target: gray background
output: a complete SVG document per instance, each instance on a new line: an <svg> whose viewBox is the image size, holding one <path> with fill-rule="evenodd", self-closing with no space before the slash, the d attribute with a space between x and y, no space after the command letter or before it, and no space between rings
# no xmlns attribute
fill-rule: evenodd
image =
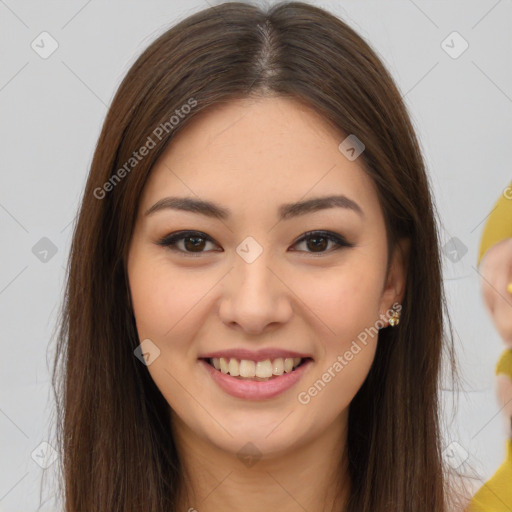
<svg viewBox="0 0 512 512"><path fill-rule="evenodd" d="M74 218L99 132L115 90L132 63L150 42L181 18L209 4L204 0L175 3L170 1L30 1L0 0L0 43L2 51L0 74L0 127L1 153L0 222L3 238L0 266L1 345L0 428L1 435L0 512L35 511L42 501L41 510L58 510L51 484L58 461L43 470L52 460L52 451L39 443L52 442L50 372L53 344L50 344L63 289L64 271ZM512 1L497 1L358 1L311 2L337 13L367 39L388 66L404 96L422 144L440 216L443 245L456 236L463 250L454 258L444 257L445 286L449 297L464 390L455 396L448 382L443 392L446 422L444 447L459 443L449 455L451 464L476 471L475 486L492 474L504 457L505 428L494 393L494 367L504 347L493 327L481 300L476 263L478 245L485 218L511 178L512 146L509 141L512 118ZM456 59L443 50L443 41L456 30L470 46ZM30 45L42 46L40 34L46 30L58 44L57 50L44 60ZM459 53L463 41L451 38L444 45ZM50 40L45 38L44 49L49 49Z"/></svg>

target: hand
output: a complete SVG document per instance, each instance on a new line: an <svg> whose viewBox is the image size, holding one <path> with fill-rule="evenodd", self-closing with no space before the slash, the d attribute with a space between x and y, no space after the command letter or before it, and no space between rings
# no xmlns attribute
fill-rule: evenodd
<svg viewBox="0 0 512 512"><path fill-rule="evenodd" d="M489 311L495 326L502 339L508 348L512 348L512 294L507 291L508 284L512 282L512 238L507 238L489 248L485 253L480 264L481 284L484 301Z"/></svg>
<svg viewBox="0 0 512 512"><path fill-rule="evenodd" d="M498 402L503 409L502 412L507 420L507 424L509 429L508 435L512 438L512 380L508 375L504 374L498 374L496 377Z"/></svg>

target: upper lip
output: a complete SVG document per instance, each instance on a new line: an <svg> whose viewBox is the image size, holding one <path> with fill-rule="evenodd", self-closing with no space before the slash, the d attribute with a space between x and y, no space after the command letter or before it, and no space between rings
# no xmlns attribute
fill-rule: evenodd
<svg viewBox="0 0 512 512"><path fill-rule="evenodd" d="M265 349L261 349L256 351L245 349L232 349L220 350L201 355L199 359L220 358L222 357L227 358L232 358L242 360L242 359L256 361L263 361L268 359L285 358L292 358L296 357L305 358L312 358L309 354L301 353L295 351L273 348L269 348Z"/></svg>

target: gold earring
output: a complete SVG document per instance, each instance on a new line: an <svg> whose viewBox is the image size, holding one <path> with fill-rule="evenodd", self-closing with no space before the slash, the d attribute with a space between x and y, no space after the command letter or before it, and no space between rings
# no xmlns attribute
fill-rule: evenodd
<svg viewBox="0 0 512 512"><path fill-rule="evenodd" d="M507 292L510 294L512 294L512 282L510 282L509 284L508 282L507 288Z"/></svg>
<svg viewBox="0 0 512 512"><path fill-rule="evenodd" d="M394 308L396 307L394 305L392 309L391 317L389 320L389 325L391 325L393 327L397 326L399 323L400 315L400 311Z"/></svg>

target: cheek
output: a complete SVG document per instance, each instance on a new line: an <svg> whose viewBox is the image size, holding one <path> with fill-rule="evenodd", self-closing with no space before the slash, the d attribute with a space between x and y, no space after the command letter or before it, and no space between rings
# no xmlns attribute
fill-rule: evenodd
<svg viewBox="0 0 512 512"><path fill-rule="evenodd" d="M349 264L327 270L320 274L304 273L300 280L300 290L298 294L304 301L306 305L317 317L323 323L329 338L333 337L340 342L357 335L362 329L374 325L379 316L379 312L383 276L380 268L360 260L357 264Z"/></svg>
<svg viewBox="0 0 512 512"><path fill-rule="evenodd" d="M346 351L338 351L336 356L327 361L322 373L318 374L308 390L309 395L316 400L316 407L322 411L330 411L329 414L334 415L348 407L362 385L368 374L374 358L377 344L373 342L365 344L357 341L351 344Z"/></svg>
<svg viewBox="0 0 512 512"><path fill-rule="evenodd" d="M198 315L202 314L207 292L217 280L215 276L188 271L173 269L167 258L144 255L142 250L139 254L135 253L129 271L130 290L139 340L150 339L158 348L159 354L147 368L152 378L170 405L178 410L187 411L188 395L183 393L183 384L189 380L189 368L187 362L193 359L194 345L189 342L198 329Z"/></svg>
<svg viewBox="0 0 512 512"><path fill-rule="evenodd" d="M313 279L309 277L302 280L302 295L308 298L305 305L315 313L315 329L318 344L322 346L322 353L314 373L307 383L301 403L305 403L309 400L322 410L332 410L332 414L348 406L364 381L373 362L377 345L379 322L378 324L382 283L384 270L369 259L359 257L345 266L331 269L326 273Z"/></svg>
<svg viewBox="0 0 512 512"><path fill-rule="evenodd" d="M322 287L324 293L310 298L317 309L321 322L316 323L317 342L322 351L314 372L302 388L298 397L300 404L312 404L309 410L312 414L322 416L316 421L330 422L341 411L347 408L366 378L374 359L378 340L379 324L375 324L379 317L379 305L378 282L371 286L353 276L345 279L338 275L338 279L332 279Z"/></svg>
<svg viewBox="0 0 512 512"><path fill-rule="evenodd" d="M199 306L206 293L216 283L213 275L199 272L181 271L175 270L166 258L138 258L130 269L130 287L134 312L140 336L163 340L170 332L175 333L187 320Z"/></svg>

